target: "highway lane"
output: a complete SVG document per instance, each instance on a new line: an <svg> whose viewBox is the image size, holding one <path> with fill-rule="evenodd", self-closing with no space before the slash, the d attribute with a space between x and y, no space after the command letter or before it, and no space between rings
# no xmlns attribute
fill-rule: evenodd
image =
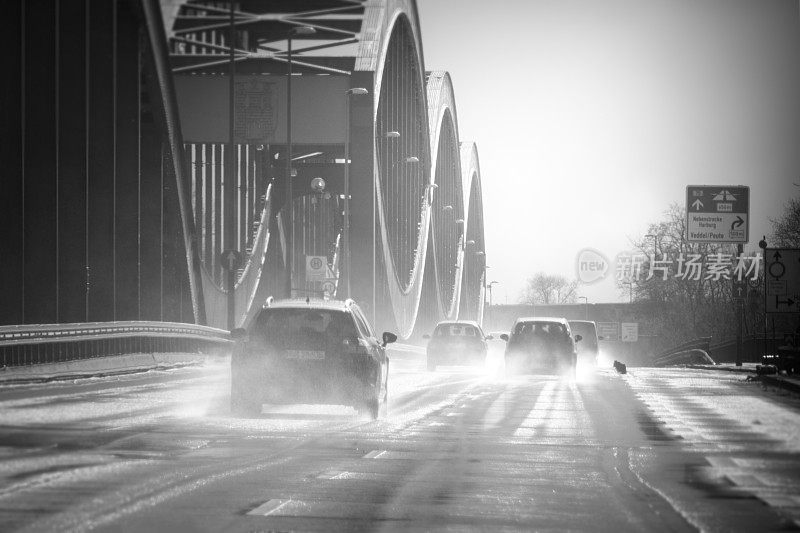
<svg viewBox="0 0 800 533"><path fill-rule="evenodd" d="M416 352L392 352L389 415L376 423L359 417L350 408L301 406L267 407L258 419L234 419L229 414L229 367L224 359L200 367L45 385L5 387L0 390L0 520L4 530L255 531L299 531L429 529L523 530L542 529L658 531L779 529L793 526L798 474L792 435L778 428L799 427L794 400L776 398L734 376L726 379L686 370L633 369L624 377L608 369L584 372L573 382L550 376L503 377L495 361L482 370L450 368L428 374ZM749 432L738 413L755 401L763 422Z"/></svg>

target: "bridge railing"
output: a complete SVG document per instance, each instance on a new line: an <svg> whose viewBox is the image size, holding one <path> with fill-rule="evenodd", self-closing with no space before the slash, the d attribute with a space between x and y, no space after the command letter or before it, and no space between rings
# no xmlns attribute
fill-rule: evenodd
<svg viewBox="0 0 800 533"><path fill-rule="evenodd" d="M183 323L134 321L114 322L0 326L0 365L5 367L69 361L99 357L146 353L185 353L189 354L212 353L224 350L230 345L229 331Z"/></svg>
<svg viewBox="0 0 800 533"><path fill-rule="evenodd" d="M653 366L660 367L687 364L707 364L712 365L716 364L707 351L699 348L692 348L658 356L653 359Z"/></svg>

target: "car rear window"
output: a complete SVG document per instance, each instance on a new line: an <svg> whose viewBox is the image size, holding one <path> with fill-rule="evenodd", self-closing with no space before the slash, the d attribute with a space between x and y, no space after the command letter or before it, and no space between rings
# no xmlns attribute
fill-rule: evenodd
<svg viewBox="0 0 800 533"><path fill-rule="evenodd" d="M344 338L355 338L359 336L352 317L349 313L342 311L310 309L264 309L258 317L254 330L251 334L259 337L264 341L277 344L281 346L318 346L330 341L337 341Z"/></svg>
<svg viewBox="0 0 800 533"><path fill-rule="evenodd" d="M516 335L527 336L564 335L565 331L563 324L555 322L520 322L515 327L513 334Z"/></svg>
<svg viewBox="0 0 800 533"><path fill-rule="evenodd" d="M442 337L443 336L463 336L474 337L478 335L476 327L466 324L442 324L437 327L434 333L434 336Z"/></svg>

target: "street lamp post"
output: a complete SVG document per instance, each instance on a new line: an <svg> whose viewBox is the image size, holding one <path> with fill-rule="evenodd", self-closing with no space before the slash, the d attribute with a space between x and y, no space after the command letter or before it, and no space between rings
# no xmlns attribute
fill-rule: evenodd
<svg viewBox="0 0 800 533"><path fill-rule="evenodd" d="M350 225L350 140L351 136L350 131L350 97L354 95L366 95L370 92L365 88L352 88L345 91L346 99L346 126L345 149L344 196L344 214L343 229L344 251L343 258L345 278L345 298L351 298L351 260Z"/></svg>
<svg viewBox="0 0 800 533"><path fill-rule="evenodd" d="M491 282L487 284L487 286L489 294L489 308L491 309L493 302L492 289L494 284L499 284L499 282L497 281L491 281Z"/></svg>
<svg viewBox="0 0 800 533"><path fill-rule="evenodd" d="M493 293L492 289L494 284L499 284L499 282L494 280L485 285L488 290L489 296L489 301L488 316L493 319L493 312L492 313L493 297ZM491 324L493 328L494 326L493 320L492 320ZM488 266L485 266L485 270L489 268Z"/></svg>
<svg viewBox="0 0 800 533"><path fill-rule="evenodd" d="M287 77L287 119L286 132L287 138L286 155L286 201L285 208L287 220L286 240L286 293L288 299L292 297L292 282L294 263L294 212L292 178L292 104L291 100L292 92L292 78L293 74L292 63L292 36L297 35L310 35L317 32L312 26L296 26L289 31L287 37L287 58L288 62Z"/></svg>

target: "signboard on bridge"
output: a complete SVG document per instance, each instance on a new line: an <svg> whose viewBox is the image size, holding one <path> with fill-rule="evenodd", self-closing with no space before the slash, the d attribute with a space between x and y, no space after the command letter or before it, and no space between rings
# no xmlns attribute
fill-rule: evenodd
<svg viewBox="0 0 800 533"><path fill-rule="evenodd" d="M324 281L327 277L328 268L326 256L306 256L306 281Z"/></svg>
<svg viewBox="0 0 800 533"><path fill-rule="evenodd" d="M336 283L332 280L325 280L322 284L322 290L324 295L324 299L331 299L336 292Z"/></svg>
<svg viewBox="0 0 800 533"><path fill-rule="evenodd" d="M619 341L619 322L597 322L596 325L598 337L602 337L602 340L607 341Z"/></svg>
<svg viewBox="0 0 800 533"><path fill-rule="evenodd" d="M687 241L692 242L747 243L749 239L749 186L710 186L687 186L687 198L686 202L687 218Z"/></svg>
<svg viewBox="0 0 800 533"><path fill-rule="evenodd" d="M768 248L765 251L766 307L766 313L800 313L800 249Z"/></svg>
<svg viewBox="0 0 800 533"><path fill-rule="evenodd" d="M638 323L621 323L621 340L624 342L638 342Z"/></svg>

